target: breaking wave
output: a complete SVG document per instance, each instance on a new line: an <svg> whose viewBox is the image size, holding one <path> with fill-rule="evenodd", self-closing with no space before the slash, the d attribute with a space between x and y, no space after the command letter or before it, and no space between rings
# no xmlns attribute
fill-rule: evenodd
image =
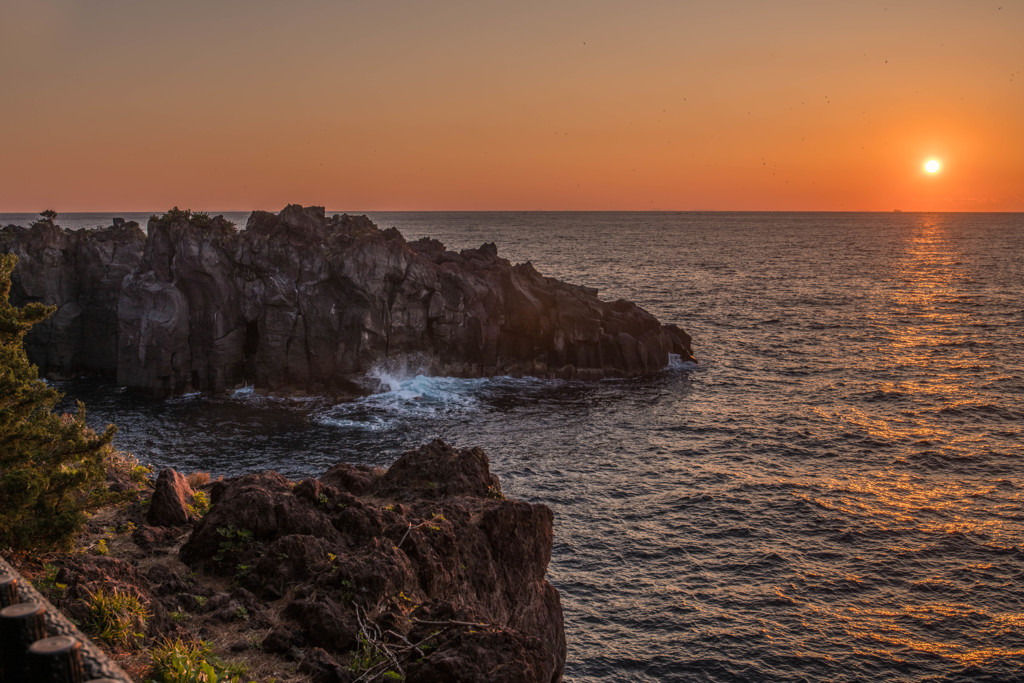
<svg viewBox="0 0 1024 683"><path fill-rule="evenodd" d="M468 413L478 409L480 402L476 394L488 380L427 376L414 369L410 375L405 368L399 370L375 368L368 375L368 379L377 384L373 394L356 400L335 405L314 414L313 419L318 424L344 428L378 431L394 428L398 422L410 419L420 420L445 417L458 413Z"/></svg>

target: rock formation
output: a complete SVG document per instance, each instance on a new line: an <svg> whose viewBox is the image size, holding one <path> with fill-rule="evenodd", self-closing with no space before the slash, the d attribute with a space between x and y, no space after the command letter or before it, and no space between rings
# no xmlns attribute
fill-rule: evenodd
<svg viewBox="0 0 1024 683"><path fill-rule="evenodd" d="M238 579L241 585L266 600L286 598L284 630L298 633L304 642L337 658L359 646L360 634L379 633L396 648L407 642L431 644L407 666L407 680L453 681L458 680L545 682L559 680L564 663L565 645L559 594L544 577L552 549L552 513L546 506L506 500L480 449L457 450L439 440L400 457L387 472L337 464L318 480L304 480L295 486L276 473L247 475L213 487L213 508L179 552L183 561L197 570L239 576L238 566L249 568Z"/></svg>
<svg viewBox="0 0 1024 683"><path fill-rule="evenodd" d="M506 500L480 449L458 449L437 441L402 455L388 470L340 464L319 478L292 482L273 472L246 475L208 485L214 505L180 546L186 528L142 526L109 540L109 557L72 553L50 561L59 567L57 579L64 587L56 601L69 616L86 622L88 597L100 588L137 595L152 616L146 626L146 643L228 632L218 649L248 651L262 659L267 679L298 666L304 681L390 680L388 670L409 682L554 683L561 680L567 649L559 593L544 577L552 552L552 511L544 505ZM96 535L134 525L118 518L97 525ZM141 526L145 507L135 502L125 513ZM168 470L160 476L169 481L181 476Z"/></svg>
<svg viewBox="0 0 1024 683"><path fill-rule="evenodd" d="M148 524L154 526L168 526L183 525L188 523L190 515L189 509L194 493L184 476L172 469L167 468L161 471L156 481L146 519Z"/></svg>
<svg viewBox="0 0 1024 683"><path fill-rule="evenodd" d="M142 240L130 241L111 265L111 251L86 254L80 244L109 241L118 225L85 238L49 225L7 235L7 247L31 263L15 270L15 280L31 270L24 295L62 306L103 298L107 324L103 335L41 335L50 343L30 348L30 357L44 369L115 371L120 385L156 395L170 395L194 390L220 392L246 383L271 392L363 393L354 383L376 363L413 356L431 373L460 376L524 375L589 379L635 376L665 369L670 352L692 360L689 336L675 325L664 325L629 301L601 302L596 291L541 276L529 263L512 266L492 244L455 253L430 238L407 243L396 229L380 230L365 217L326 216L322 207L287 206L278 214L255 211L242 232L225 220L176 210L150 220L142 258L134 259ZM116 363L110 363L110 322L117 319ZM76 275L79 271L102 272L114 264L103 283ZM121 277L116 311L110 305L111 283ZM42 289L37 280L53 283Z"/></svg>
<svg viewBox="0 0 1024 683"><path fill-rule="evenodd" d="M26 228L10 225L0 229L0 251L17 254L19 261L12 278L11 303L19 307L32 301L58 306L55 314L32 329L25 338L25 347L31 361L38 366L42 375L65 376L81 372L114 375L117 370L118 305L123 278L140 264L146 236L136 222L116 219L113 225L105 229L75 231L63 230L45 218Z"/></svg>

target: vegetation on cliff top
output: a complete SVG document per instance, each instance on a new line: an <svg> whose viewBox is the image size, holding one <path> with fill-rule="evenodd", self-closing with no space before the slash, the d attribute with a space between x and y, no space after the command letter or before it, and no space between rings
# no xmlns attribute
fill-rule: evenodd
<svg viewBox="0 0 1024 683"><path fill-rule="evenodd" d="M63 395L37 378L37 368L29 362L23 347L24 334L33 326L53 313L54 307L32 302L19 309L9 303L11 276L17 260L13 255L0 255L0 547L23 549L66 547L86 520L85 511L104 501L105 460L111 453L110 443L116 430L112 424L100 435L85 425L84 408L80 403L76 414L61 414L55 411Z"/></svg>

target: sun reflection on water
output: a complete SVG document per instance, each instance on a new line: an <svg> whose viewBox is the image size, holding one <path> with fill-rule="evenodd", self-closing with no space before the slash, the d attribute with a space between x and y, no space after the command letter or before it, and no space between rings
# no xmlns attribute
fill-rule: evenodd
<svg viewBox="0 0 1024 683"><path fill-rule="evenodd" d="M958 429L960 416L978 411L1008 422L1004 434L1021 434L1016 415L1005 407L987 404L974 378L978 369L990 367L983 341L971 332L975 324L969 305L973 281L964 256L947 233L944 216L922 214L906 236L903 249L894 255L892 277L865 295L886 299L885 305L872 306L871 323L883 332L874 360L875 398L860 405L822 405L810 407L813 415L879 455L889 454L890 461L864 471L849 470L819 479L794 496L845 522L852 531L870 538L886 539L895 583L882 602L876 599L842 605L814 604L821 619L838 624L862 656L902 661L910 651L951 660L962 666L978 666L995 659L1024 656L1019 646L1024 620L1019 604L997 608L973 604L958 577L928 574L916 558L943 551L944 543L974 544L1006 553L1024 552L1024 516L1018 514L1024 502L1016 475L1010 491L1005 481L979 470L978 477L951 476L942 464L990 455L994 447L988 433ZM848 571L830 579L848 586L860 586L860 574ZM997 569L983 564L960 568L967 577L972 572L989 574ZM950 632L950 624L977 623L974 633ZM999 447L1024 455L1024 444L1008 445L1003 438ZM936 598L944 595L962 598L945 601Z"/></svg>

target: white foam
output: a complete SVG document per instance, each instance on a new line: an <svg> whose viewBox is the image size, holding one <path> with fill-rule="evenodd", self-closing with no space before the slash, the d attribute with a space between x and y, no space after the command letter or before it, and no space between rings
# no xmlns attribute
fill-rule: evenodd
<svg viewBox="0 0 1024 683"><path fill-rule="evenodd" d="M403 375L403 370L376 368L368 374L368 379L378 381L375 393L357 400L336 405L312 416L316 422L340 427L379 431L391 428L404 419L428 419L477 410L480 402L475 393L489 380L428 376L420 373Z"/></svg>
<svg viewBox="0 0 1024 683"><path fill-rule="evenodd" d="M697 364L692 361L683 361L681 355L677 354L673 354L669 353L669 362L667 368L669 370L675 371L686 370L691 370L697 368Z"/></svg>

